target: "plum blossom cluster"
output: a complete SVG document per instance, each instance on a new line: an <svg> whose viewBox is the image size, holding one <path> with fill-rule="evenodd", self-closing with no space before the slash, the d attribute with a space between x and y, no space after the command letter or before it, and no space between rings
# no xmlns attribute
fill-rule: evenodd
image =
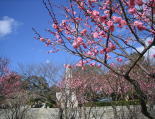
<svg viewBox="0 0 155 119"><path fill-rule="evenodd" d="M104 66L119 76L124 77L119 83L126 86L122 88L126 92L134 87L134 89L138 95L142 105L141 105L143 114L151 119L149 112L147 112L146 102L144 98L146 94L145 94L143 90L144 84L148 91L151 85L147 84L147 81L140 81L137 73L133 72L134 68L138 66L141 70L149 76L151 72L146 70L145 66L139 62L143 57L147 51L155 45L155 32L154 21L155 9L154 11L155 1L153 0L72 0L63 9L64 14L58 20L57 15L53 10L48 8L55 7L45 4L46 9L47 8L50 15L53 22L51 26L48 30L52 37L52 39L44 38L39 37L40 40L53 49L49 52L55 52L63 50L67 52L80 57L81 59L76 65L79 67L85 68L84 65L88 64L92 67L100 66L100 65ZM117 67L119 63L120 68L123 64L127 64L130 66L124 69L122 73ZM150 37L154 40L147 45L146 42L148 37ZM143 50L140 53L137 49L137 47L142 47ZM137 54L137 57L132 57L132 54ZM119 87L118 92L122 89ZM111 89L106 87L105 89ZM136 74L136 76L132 75ZM131 86L130 88L129 83Z"/></svg>
<svg viewBox="0 0 155 119"><path fill-rule="evenodd" d="M15 73L10 72L0 77L0 87L1 91L0 91L2 95L2 96L7 97L8 97L14 93L19 91L21 84L21 80L20 82L21 77Z"/></svg>
<svg viewBox="0 0 155 119"><path fill-rule="evenodd" d="M104 59L109 60L116 59L115 62L122 62L123 58L120 52L127 53L121 50L126 48L126 50L134 48L132 46L133 43L137 43L143 45L141 39L133 32L137 32L135 28L137 28L138 32L148 32L149 35L154 34L155 31L152 29L150 30L148 23L151 23L151 18L147 16L151 13L151 8L155 3L151 0L146 1L140 0L126 0L128 1L121 0L112 2L108 0L99 1L102 6L98 6L98 0L87 0L89 1L81 0L74 0L74 6L68 7L64 7L65 15L64 19L60 21L54 18L54 22L51 29L47 31L56 38L51 39L40 37L40 41L44 42L48 46L52 46L52 50L49 51L49 53L54 53L60 51L60 46L67 48L67 51L73 53L82 52L83 57L94 57L100 60ZM120 32L120 36L116 36L119 32L120 28L124 30L124 32ZM83 17L81 17L77 14L83 14ZM126 14L129 14L130 14L128 19ZM130 17L134 20L129 21ZM127 6L122 9L121 6ZM138 10L137 6L141 6ZM128 11L123 11L126 9ZM122 14L125 14L123 17ZM133 39L130 38L133 37Z"/></svg>
<svg viewBox="0 0 155 119"><path fill-rule="evenodd" d="M109 96L113 94L119 95L122 97L118 97L124 99L124 96L128 96L131 98L129 99L134 99L135 91L134 87L127 81L126 81L124 77L116 75L115 73L110 71L105 73L106 74L98 74L90 70L91 71L85 74L80 72L76 72L71 79L67 80L63 80L61 83L61 87L59 88L64 88L67 83L67 85L71 91L72 91L76 93L79 101L83 103L87 102L87 101L92 99L92 94L93 95L95 95L100 94ZM155 88L155 80L153 79L149 79L151 78L146 75L144 75L144 71L143 73L137 66L131 73L132 78L136 78L137 82L139 83L141 88L147 95L149 98L152 94L153 93L149 93ZM116 66L115 68L116 68L121 71L125 71L126 66L125 65L121 67ZM91 96L86 96L86 94L90 94ZM69 64L68 66L71 68L71 67ZM137 71L135 74L135 70ZM88 70L87 68L86 72ZM98 68L97 66L96 68Z"/></svg>

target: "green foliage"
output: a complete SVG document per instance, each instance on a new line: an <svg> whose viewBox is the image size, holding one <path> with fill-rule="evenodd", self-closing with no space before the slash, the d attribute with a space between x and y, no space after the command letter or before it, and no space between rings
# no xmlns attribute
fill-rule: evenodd
<svg viewBox="0 0 155 119"><path fill-rule="evenodd" d="M53 108L55 107L56 103L55 101L51 101L46 103L46 107Z"/></svg>
<svg viewBox="0 0 155 119"><path fill-rule="evenodd" d="M96 107L107 106L121 106L134 105L140 105L140 104L139 100L131 100L127 101L121 100L122 101L118 101L106 102L89 102L84 105L87 107L93 107L98 106Z"/></svg>

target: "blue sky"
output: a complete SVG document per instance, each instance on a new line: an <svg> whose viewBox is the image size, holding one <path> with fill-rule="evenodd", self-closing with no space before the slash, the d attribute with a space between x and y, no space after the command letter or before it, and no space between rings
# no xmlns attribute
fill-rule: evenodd
<svg viewBox="0 0 155 119"><path fill-rule="evenodd" d="M48 15L47 11L44 6L42 2L42 0L0 0L0 57L6 57L10 60L12 65L11 65L13 69L16 68L17 64L20 63L27 64L31 64L47 62L47 63L52 62L56 64L61 65L68 63L72 63L78 60L74 56L67 54L64 52L59 53L55 54L48 54L49 48L44 46L44 44L39 41L34 39L33 37L35 36L33 30L32 32L32 27L36 28L43 36L46 34L45 29L51 27L51 24L49 24L50 18ZM56 4L60 5L61 4L65 5L67 0L53 0ZM61 12L57 10L56 10L59 14Z"/></svg>
<svg viewBox="0 0 155 119"><path fill-rule="evenodd" d="M34 27L42 34L46 33L43 31L51 25L48 22L50 19L47 12L42 3L41 0L0 0L0 52L0 56L9 58L10 59L12 68L15 68L18 63L29 64L40 63L45 62L49 63L49 61L50 61L56 64L72 63L76 61L74 56L69 55L63 52L62 53L52 54L48 54L48 52L49 48L45 47L44 44L34 39L34 34L32 30L32 27ZM64 0L57 0L58 4L60 3L58 2L64 2Z"/></svg>

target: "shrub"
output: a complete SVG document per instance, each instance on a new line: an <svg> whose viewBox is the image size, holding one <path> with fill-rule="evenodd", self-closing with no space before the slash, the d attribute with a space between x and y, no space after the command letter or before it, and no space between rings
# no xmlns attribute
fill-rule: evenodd
<svg viewBox="0 0 155 119"><path fill-rule="evenodd" d="M128 101L122 100L118 101L106 102L89 102L85 104L86 107L97 106L97 107L106 106L121 106L134 105L139 105L140 104L139 100L130 100Z"/></svg>

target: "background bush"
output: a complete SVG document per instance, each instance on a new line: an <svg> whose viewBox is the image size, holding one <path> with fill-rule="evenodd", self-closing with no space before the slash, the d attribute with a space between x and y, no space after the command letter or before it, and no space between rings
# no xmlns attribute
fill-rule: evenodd
<svg viewBox="0 0 155 119"><path fill-rule="evenodd" d="M121 101L117 101L107 102L89 102L85 104L86 107L97 106L97 107L106 106L121 106L134 105L139 105L140 104L139 100L132 100L128 101L122 100Z"/></svg>

